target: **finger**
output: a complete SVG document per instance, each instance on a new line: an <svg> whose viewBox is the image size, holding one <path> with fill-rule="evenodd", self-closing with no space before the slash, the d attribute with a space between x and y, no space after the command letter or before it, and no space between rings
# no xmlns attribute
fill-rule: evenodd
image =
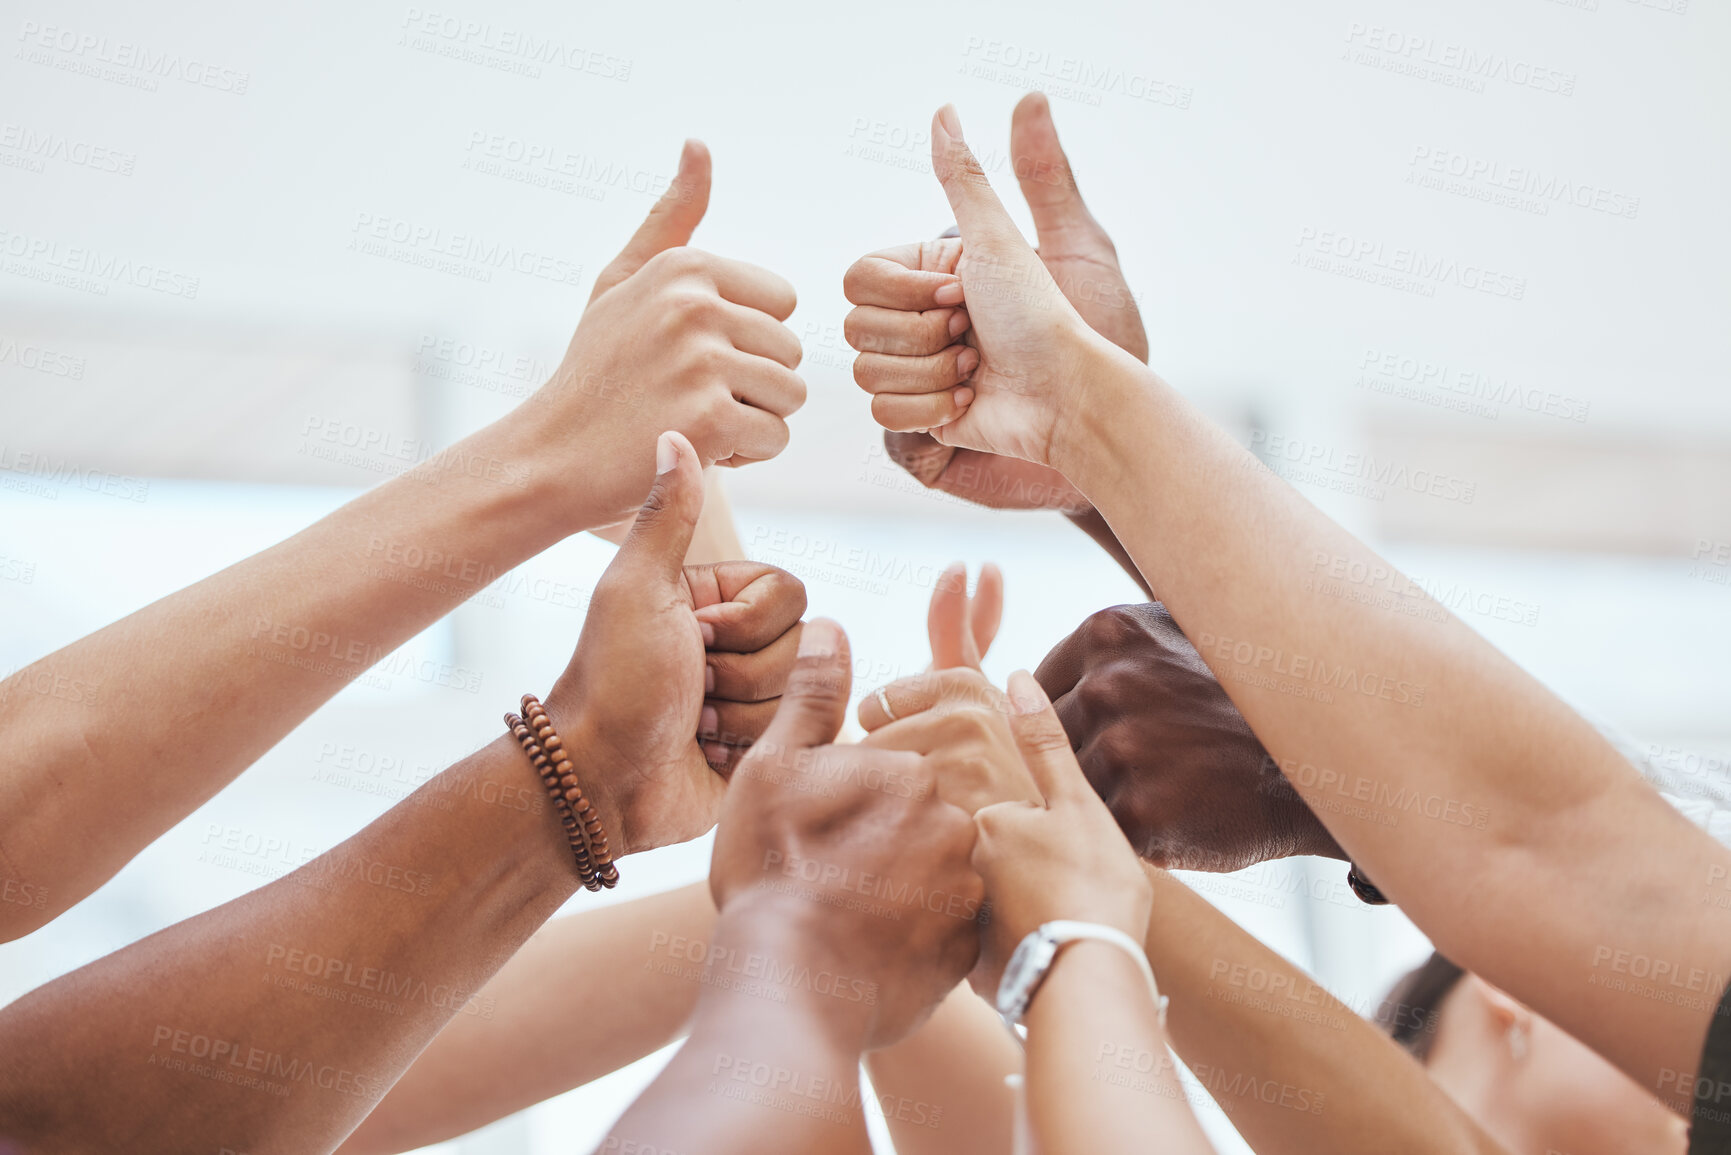
<svg viewBox="0 0 1731 1155"><path fill-rule="evenodd" d="M801 630L797 627L788 630L765 647L751 653L733 653L710 650L706 659L706 692L712 699L740 702L760 702L773 700L781 695L794 662Z"/></svg>
<svg viewBox="0 0 1731 1155"><path fill-rule="evenodd" d="M750 746L762 736L773 721L779 705L779 698L760 702L743 702L708 699L701 711L697 735L699 743L717 743L733 746Z"/></svg>
<svg viewBox="0 0 1731 1155"><path fill-rule="evenodd" d="M1023 196L1029 206L1040 244L1079 229L1096 229L1097 225L1079 193L1070 164L1060 143L1047 96L1037 92L1026 95L1013 111L1011 131L1011 153Z"/></svg>
<svg viewBox="0 0 1731 1155"><path fill-rule="evenodd" d="M807 604L806 588L799 578L773 566L752 561L733 561L686 567L686 575L699 621L706 624L706 647L712 651L749 653L763 649L783 636L789 629L797 629Z"/></svg>
<svg viewBox="0 0 1731 1155"><path fill-rule="evenodd" d="M1066 734L1049 700L1037 681L1025 670L1012 674L1008 684L1011 705L1010 724L1023 759L1048 806L1063 800L1076 798L1090 790Z"/></svg>
<svg viewBox="0 0 1731 1155"><path fill-rule="evenodd" d="M748 404L737 404L732 427L731 443L736 457L748 458L752 461L764 461L776 457L789 444L790 434L786 422L773 412Z"/></svg>
<svg viewBox="0 0 1731 1155"><path fill-rule="evenodd" d="M961 299L960 281L955 271L963 250L960 237L915 243L879 251L858 259L844 274L843 290L847 300L854 305L874 305L897 310L914 311L958 304Z"/></svg>
<svg viewBox="0 0 1731 1155"><path fill-rule="evenodd" d="M1002 571L995 563L987 562L982 565L975 592L970 602L969 628L978 659L982 659L989 650L1001 624L1004 600L1004 583Z"/></svg>
<svg viewBox="0 0 1731 1155"><path fill-rule="evenodd" d="M897 356L924 356L940 352L968 330L970 321L964 308L938 308L919 311L895 310L872 305L861 305L852 310L844 320L844 337L850 347L862 353L876 353Z"/></svg>
<svg viewBox="0 0 1731 1155"><path fill-rule="evenodd" d="M802 632L794 664L773 719L758 744L773 757L801 748L831 743L842 725L851 688L851 662L847 637L841 627L831 619L817 618L807 623Z"/></svg>
<svg viewBox="0 0 1731 1155"><path fill-rule="evenodd" d="M858 709L858 719L863 729L873 731L892 721L907 718L942 705L955 705L1002 710L1002 698L976 671L960 668L944 670L934 670L897 680L865 696ZM883 704L887 699L891 710L886 713Z"/></svg>
<svg viewBox="0 0 1731 1155"><path fill-rule="evenodd" d="M934 117L932 132L933 167L951 205L965 245L969 248L984 246L989 251L1011 252L1027 246L987 179L982 167L963 138L960 122L953 105L945 104Z"/></svg>
<svg viewBox="0 0 1731 1155"><path fill-rule="evenodd" d="M746 262L710 255L705 267L715 287L724 299L768 314L784 323L797 306L797 295L792 284L782 277L768 270Z"/></svg>
<svg viewBox="0 0 1731 1155"><path fill-rule="evenodd" d="M918 395L884 393L873 398L871 408L873 418L884 428L898 431L934 429L954 421L964 413L974 397L973 387L963 385L942 393Z"/></svg>
<svg viewBox="0 0 1731 1155"><path fill-rule="evenodd" d="M929 603L927 625L934 669L945 669L965 666L978 669L980 655L973 645L969 625L969 600L967 594L967 573L965 563L957 562L946 567L937 580Z"/></svg>
<svg viewBox="0 0 1731 1155"><path fill-rule="evenodd" d="M762 311L724 301L722 326L735 348L741 352L774 361L792 370L797 368L803 357L803 351L799 338L786 326Z"/></svg>
<svg viewBox="0 0 1731 1155"><path fill-rule="evenodd" d="M725 352L723 373L731 384L734 397L743 404L778 418L790 416L802 407L807 397L807 387L802 377L786 366L764 357L750 355L736 349Z"/></svg>
<svg viewBox="0 0 1731 1155"><path fill-rule="evenodd" d="M643 575L655 575L671 582L680 579L685 558L703 505L703 476L696 452L684 435L676 431L666 431L658 438L656 448L657 476L613 565L641 566Z"/></svg>
<svg viewBox="0 0 1731 1155"><path fill-rule="evenodd" d="M925 356L892 356L878 353L862 352L855 358L853 372L856 383L868 393L924 394L950 388L966 380L980 362L979 351L969 345L950 345L937 353Z"/></svg>
<svg viewBox="0 0 1731 1155"><path fill-rule="evenodd" d="M953 738L953 728L946 723L948 715L928 711L886 724L866 735L859 744L882 749L895 750L925 755L947 744Z"/></svg>
<svg viewBox="0 0 1731 1155"><path fill-rule="evenodd" d="M650 258L667 249L687 244L706 211L710 193L712 164L708 150L700 141L687 140L683 146L677 174L619 255L603 269L596 282L591 299L624 280L643 266Z"/></svg>

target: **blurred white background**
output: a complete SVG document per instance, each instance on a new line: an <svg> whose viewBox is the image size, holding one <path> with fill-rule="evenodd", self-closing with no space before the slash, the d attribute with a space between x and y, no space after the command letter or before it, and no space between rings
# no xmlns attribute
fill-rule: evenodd
<svg viewBox="0 0 1731 1155"><path fill-rule="evenodd" d="M926 124L940 102L955 100L974 146L1025 223L1006 160L1009 109L1026 88L1044 87L1085 194L1116 242L1148 325L1156 368L1279 466L1288 447L1376 458L1450 477L1458 501L1392 488L1346 495L1338 470L1291 471L1295 484L1461 610L1463 618L1563 695L1670 761L1731 752L1723 663L1731 647L1731 323L1731 7L1697 0L1272 0L822 5L757 3L409 5L326 1L284 6L5 3L0 101L0 672L9 671L304 526L394 468L379 454L345 465L309 456L308 430L332 421L363 435L444 445L505 411L557 362L598 271L665 186L686 135L712 147L717 185L698 245L774 268L796 284L811 396L782 458L729 477L747 549L806 578L812 607L850 629L859 691L922 666L929 577L951 559L998 560L1008 576L1008 617L987 672L1031 666L1090 612L1139 595L1095 546L1054 516L987 514L921 492L884 459L842 337L841 272L864 251L937 233L949 219L929 166ZM576 640L583 598L542 599L509 578L406 648L482 671L477 695L384 677L351 687L101 891L47 929L0 948L0 1001L269 878L207 860L207 831L232 824L304 848L336 843L393 800L326 781L333 750L350 747L437 768L491 738L516 694L548 684ZM1427 947L1397 912L1306 898L1306 877L1336 881L1339 865L1296 862L1197 883L1232 914L1361 1009ZM657 1057L438 1150L563 1152L587 1149L662 1059ZM568 284L471 262L430 269L424 242L359 243L376 221L403 236L470 236L582 266ZM649 855L606 902L700 878L705 844ZM538 557L524 572L587 590L612 548L582 537ZM1444 272L1391 285L1375 279L1399 249ZM504 47L528 35L588 65L537 64ZM166 70L116 59L121 44L179 62Z"/></svg>

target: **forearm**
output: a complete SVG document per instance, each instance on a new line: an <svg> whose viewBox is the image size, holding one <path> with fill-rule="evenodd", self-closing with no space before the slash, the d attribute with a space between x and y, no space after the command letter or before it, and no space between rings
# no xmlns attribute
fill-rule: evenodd
<svg viewBox="0 0 1731 1155"><path fill-rule="evenodd" d="M379 1155L413 1149L454 1137L607 1074L675 1040L686 1026L700 990L715 914L706 884L698 883L646 898L554 920L542 928L476 994L481 1013L455 1016L342 1146L341 1155ZM606 974L606 982L571 981L578 965Z"/></svg>
<svg viewBox="0 0 1731 1155"><path fill-rule="evenodd" d="M867 1054L866 1065L878 1103L899 1155L1006 1155L1011 1149L1015 1096L1003 1079L1022 1070L1022 1055L991 1007L962 983L938 1006L929 1020L903 1041Z"/></svg>
<svg viewBox="0 0 1731 1155"><path fill-rule="evenodd" d="M1338 568L1351 575L1396 572L1300 497L1164 385L1151 388L1140 366L1107 370L1101 402L1083 410L1078 452L1060 465L1096 503L1268 750L1337 840L1451 957L1505 988L1604 1053L1650 1089L1663 1069L1692 1070L1717 991L1702 990L1683 1002L1646 1000L1607 985L1597 963L1621 950L1675 961L1682 973L1725 975L1731 967L1731 921L1702 900L1713 878L1725 878L1726 854L1632 777L1605 740L1544 688L1452 617L1390 613L1306 591L1305 575Z"/></svg>
<svg viewBox="0 0 1731 1155"><path fill-rule="evenodd" d="M355 677L499 576L582 523L582 510L549 517L525 447L494 425L350 503L294 537L163 599L41 660L0 686L0 878L15 880L47 896L43 905L0 904L0 941L28 933L89 893L152 840L201 804ZM128 805L119 813L109 803L115 782L128 783Z"/></svg>
<svg viewBox="0 0 1731 1155"><path fill-rule="evenodd" d="M865 1032L862 1004L819 989L796 976L844 972L846 960L830 956L810 935L803 935L800 919L776 917L786 908L771 908L762 915L751 912L722 919L716 927L711 977L698 1001L690 1037L661 1074L615 1124L599 1151L661 1150L671 1152L758 1153L867 1153L870 1146L860 1105L859 1064ZM761 960L765 971L794 977L786 983L739 983L727 971L728 960Z"/></svg>
<svg viewBox="0 0 1731 1155"><path fill-rule="evenodd" d="M0 1015L0 1132L21 1138L31 1151L330 1150L357 1123L452 1015L482 1013L473 993L577 887L569 850L529 764L507 736L446 771L345 843L278 881L136 943L30 993Z"/></svg>
<svg viewBox="0 0 1731 1155"><path fill-rule="evenodd" d="M1253 1148L1268 1155L1347 1155L1397 1151L1420 1155L1481 1155L1499 1150L1454 1104L1416 1063L1374 1027L1167 872L1148 866L1156 909L1144 947L1169 1003L1168 1026L1173 1046Z"/></svg>
<svg viewBox="0 0 1731 1155"><path fill-rule="evenodd" d="M1063 947L1027 1012L1026 1092L1029 1123L1039 1151L1051 1155L1065 1152L1159 1150L1177 1155L1212 1151L1187 1102L1171 1061L1153 998L1139 968L1119 947L1086 939Z"/></svg>

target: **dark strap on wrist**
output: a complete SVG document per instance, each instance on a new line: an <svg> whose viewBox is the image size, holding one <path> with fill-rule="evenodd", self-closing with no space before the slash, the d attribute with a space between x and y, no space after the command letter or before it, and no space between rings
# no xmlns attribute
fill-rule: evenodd
<svg viewBox="0 0 1731 1155"><path fill-rule="evenodd" d="M1347 883L1357 897L1364 903L1370 905L1389 905L1389 899L1367 878L1363 874L1354 862L1350 866L1347 878Z"/></svg>

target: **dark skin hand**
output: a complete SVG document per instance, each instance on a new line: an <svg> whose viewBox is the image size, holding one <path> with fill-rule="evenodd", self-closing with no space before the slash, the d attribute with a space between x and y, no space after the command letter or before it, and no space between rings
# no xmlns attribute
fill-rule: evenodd
<svg viewBox="0 0 1731 1155"><path fill-rule="evenodd" d="M1052 700L1085 772L1142 858L1166 868L1229 873L1269 859L1308 854L1347 860L1347 856L1285 778L1189 641L1160 603L1111 607L1093 614L1043 660L1035 676Z"/></svg>

